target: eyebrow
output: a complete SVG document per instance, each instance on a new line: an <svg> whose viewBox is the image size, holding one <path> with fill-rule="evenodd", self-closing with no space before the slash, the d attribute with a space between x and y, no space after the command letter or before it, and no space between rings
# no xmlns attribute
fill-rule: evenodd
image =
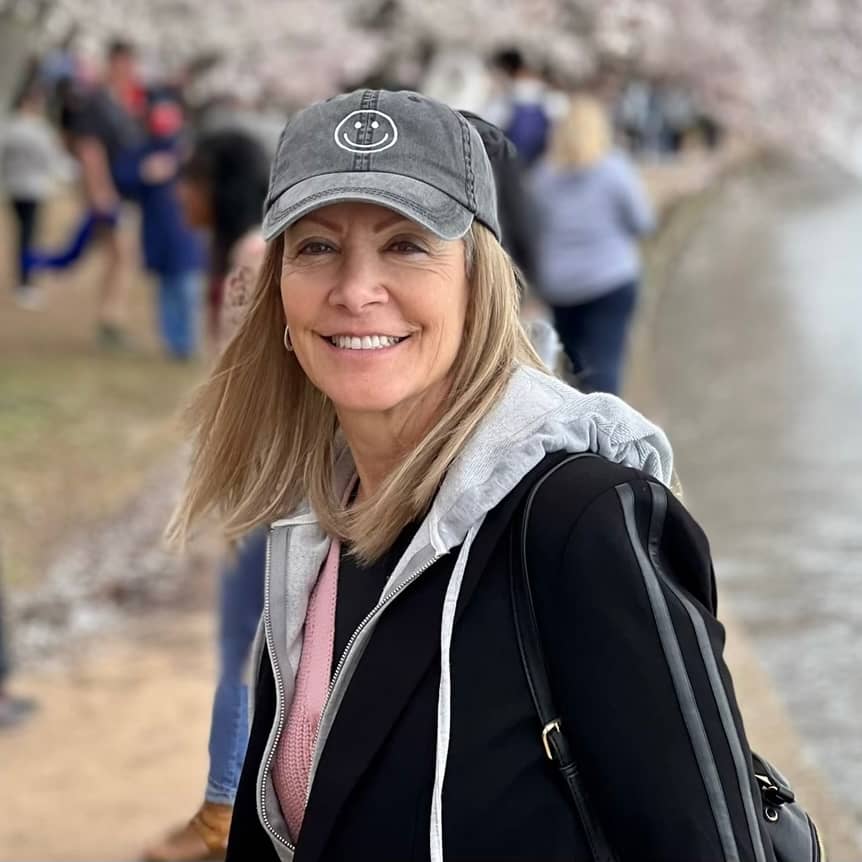
<svg viewBox="0 0 862 862"><path fill-rule="evenodd" d="M310 222L315 223L337 233L340 232L340 226L314 213L305 216L297 226L303 222Z"/></svg>
<svg viewBox="0 0 862 862"><path fill-rule="evenodd" d="M376 224L372 229L374 233L379 233L395 224L402 222L406 222L410 224L416 224L405 216L399 213L393 212L392 214L382 221Z"/></svg>
<svg viewBox="0 0 862 862"><path fill-rule="evenodd" d="M372 227L372 232L376 234L398 223L403 222L413 225L414 222L399 213L394 212ZM320 216L315 213L311 213L303 218L301 221L315 223L336 233L343 233L342 226L326 219ZM420 225L415 226L422 230Z"/></svg>

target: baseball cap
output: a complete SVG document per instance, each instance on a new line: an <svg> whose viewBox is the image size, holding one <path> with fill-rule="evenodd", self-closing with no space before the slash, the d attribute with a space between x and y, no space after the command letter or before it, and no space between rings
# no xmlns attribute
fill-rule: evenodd
<svg viewBox="0 0 862 862"><path fill-rule="evenodd" d="M415 92L365 89L333 97L300 110L288 121L281 135L271 171L269 188L264 207L263 236L268 241L311 211L330 204L348 201L370 202L387 207L422 225L443 239L452 240L464 236L475 218L500 238L493 172L479 134L464 117L445 104Z"/></svg>

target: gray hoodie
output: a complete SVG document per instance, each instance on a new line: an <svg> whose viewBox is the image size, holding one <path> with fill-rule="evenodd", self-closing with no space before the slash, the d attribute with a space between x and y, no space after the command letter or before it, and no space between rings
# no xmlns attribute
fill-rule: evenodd
<svg viewBox="0 0 862 862"><path fill-rule="evenodd" d="M11 116L0 130L0 182L10 198L16 200L44 201L56 192L61 182L71 180L76 171L75 163L63 149L57 137L47 120L40 116L19 111Z"/></svg>
<svg viewBox="0 0 862 862"><path fill-rule="evenodd" d="M599 453L611 461L638 468L669 485L672 471L672 452L664 433L619 399L608 394L582 394L544 372L522 367L515 370L500 402L490 411L449 469L429 511L391 575L377 604L352 635L337 665L319 727L309 781L311 786L325 743L349 682L379 619L397 594L418 578L440 558L461 545L444 601L440 632L441 672L438 700L436 766L432 800L430 846L432 862L443 862L442 794L449 746L451 707L450 647L459 592L472 544L488 513L516 487L522 478L548 454L559 451ZM258 813L282 860L292 862L293 850L272 781L271 765L294 689L308 602L330 543L307 504L290 516L272 524L268 546L265 608L253 667L258 667L265 640L273 666L276 689L276 717L258 776L257 795ZM338 491L344 489L355 472L349 450L343 450L336 465Z"/></svg>

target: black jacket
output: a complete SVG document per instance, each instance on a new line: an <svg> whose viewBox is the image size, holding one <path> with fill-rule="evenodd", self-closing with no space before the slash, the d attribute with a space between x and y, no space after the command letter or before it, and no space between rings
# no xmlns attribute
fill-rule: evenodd
<svg viewBox="0 0 862 862"><path fill-rule="evenodd" d="M678 862L775 861L771 849L755 852L762 828L753 803L758 797L747 763L748 749L730 678L721 657L724 633L715 617L715 585L706 537L677 500L662 485L638 471L594 458L570 461L549 477L534 500L527 541L535 602L558 706L596 813L621 862ZM472 547L459 602L451 656L453 684L451 740L443 799L444 849L447 860L585 860L589 858L571 802L544 752L518 653L509 594L510 529L536 479L565 456L547 456L486 519ZM428 860L431 793L433 787L441 606L455 555L449 555L406 591L382 618L349 686L327 742L311 792L295 859L299 862L350 860ZM230 836L228 862L274 862L279 858L255 811L255 782L276 707L272 671L265 652L255 682L257 703Z"/></svg>

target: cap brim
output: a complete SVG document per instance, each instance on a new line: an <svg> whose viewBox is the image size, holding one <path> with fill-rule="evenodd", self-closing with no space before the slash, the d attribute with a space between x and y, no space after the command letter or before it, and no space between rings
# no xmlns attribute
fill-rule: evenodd
<svg viewBox="0 0 862 862"><path fill-rule="evenodd" d="M367 171L322 174L300 182L283 192L273 203L265 215L262 228L264 239L269 241L289 226L312 211L331 204L350 201L359 201L377 204L397 212L418 223L444 240L454 240L464 236L472 223L473 214L453 198L427 183L399 174Z"/></svg>

